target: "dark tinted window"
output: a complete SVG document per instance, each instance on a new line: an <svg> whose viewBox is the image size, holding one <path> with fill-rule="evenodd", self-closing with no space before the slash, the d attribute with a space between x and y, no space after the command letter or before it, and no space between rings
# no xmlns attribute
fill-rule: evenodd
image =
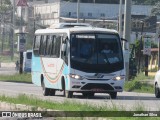
<svg viewBox="0 0 160 120"><path fill-rule="evenodd" d="M46 38L48 38L46 36L42 36L41 38L40 47L40 55L46 55L46 42L47 44L46 40L47 42Z"/></svg>
<svg viewBox="0 0 160 120"><path fill-rule="evenodd" d="M59 57L60 53L61 37L62 36L53 36L52 46L52 50L51 55L55 57Z"/></svg>
<svg viewBox="0 0 160 120"><path fill-rule="evenodd" d="M53 38L52 36L47 36L47 40L46 51L46 55L51 55L52 46Z"/></svg>
<svg viewBox="0 0 160 120"><path fill-rule="evenodd" d="M38 36L35 36L33 48L33 51L34 55L39 55L39 51L40 45L41 36L40 35L36 35Z"/></svg>
<svg viewBox="0 0 160 120"><path fill-rule="evenodd" d="M40 35L36 36L35 35L34 48L35 49L39 49L40 45L40 41L41 37Z"/></svg>
<svg viewBox="0 0 160 120"><path fill-rule="evenodd" d="M56 39L55 50L55 54L58 58L59 57L60 51L61 39L61 37L59 35Z"/></svg>
<svg viewBox="0 0 160 120"><path fill-rule="evenodd" d="M123 57L122 53L120 40L118 35L117 34L97 33L83 33L85 34L76 33L71 35L71 45L70 49L71 61L71 67L75 69L87 72L94 72L107 73L114 72L120 70L124 68L123 61Z"/></svg>
<svg viewBox="0 0 160 120"><path fill-rule="evenodd" d="M28 52L27 55L27 59L32 59L32 52Z"/></svg>

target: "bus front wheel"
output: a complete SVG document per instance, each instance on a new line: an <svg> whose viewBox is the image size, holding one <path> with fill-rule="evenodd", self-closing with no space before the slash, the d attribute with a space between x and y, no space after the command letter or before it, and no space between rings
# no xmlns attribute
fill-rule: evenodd
<svg viewBox="0 0 160 120"><path fill-rule="evenodd" d="M157 83L155 86L155 94L156 98L160 98L160 91Z"/></svg>
<svg viewBox="0 0 160 120"><path fill-rule="evenodd" d="M43 81L42 82L42 88L43 94L44 96L48 96L50 93L50 89L45 87L45 85Z"/></svg>
<svg viewBox="0 0 160 120"><path fill-rule="evenodd" d="M112 93L108 93L110 94L110 98L112 99L116 99L117 97L117 92L110 92Z"/></svg>

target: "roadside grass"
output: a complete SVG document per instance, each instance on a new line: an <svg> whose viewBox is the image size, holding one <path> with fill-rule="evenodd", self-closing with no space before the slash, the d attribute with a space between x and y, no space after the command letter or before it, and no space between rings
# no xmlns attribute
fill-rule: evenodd
<svg viewBox="0 0 160 120"><path fill-rule="evenodd" d="M14 59L12 60L10 55L6 56L0 55L0 62L6 62L4 63L8 62L6 63L12 62L16 62L19 58L17 54L15 54L14 57Z"/></svg>
<svg viewBox="0 0 160 120"><path fill-rule="evenodd" d="M131 91L137 92L150 93L154 93L154 86L155 85L151 84L148 83L144 81L146 80L154 80L154 77L152 76L146 76L142 73L141 73L139 74L135 77L136 78L129 80L131 81L126 81L125 84L125 88L124 86L125 91L133 92Z"/></svg>
<svg viewBox="0 0 160 120"><path fill-rule="evenodd" d="M31 74L27 74L29 73L25 74L21 74L9 75L0 75L0 81L11 82L21 82L28 83L32 83L31 78Z"/></svg>
<svg viewBox="0 0 160 120"><path fill-rule="evenodd" d="M70 111L109 111L113 109L106 107L108 106L99 106L95 107L97 106L92 106L86 103L82 104L80 103L67 100L66 100L63 102L58 102L47 100L42 100L37 98L33 96L28 96L24 94L20 94L19 96L15 97L9 97L4 95L0 96L0 101L4 101L10 103L19 104L23 104L28 105L35 106L35 108L41 107L42 108L57 110Z"/></svg>
<svg viewBox="0 0 160 120"><path fill-rule="evenodd" d="M159 120L159 117L124 117L85 117L82 115L84 117L81 117L81 115L82 114L76 113L76 110L78 112L84 111L82 112L84 113L88 111L92 113L91 114L92 116L94 112L94 115L98 114L100 111L104 112L104 115L109 113L106 112L109 111L123 111L125 112L126 110L119 108L116 105L112 107L105 105L101 106L97 106L85 103L80 103L67 100L66 100L63 102L57 102L46 100L41 100L33 96L28 96L24 94L22 94L16 97L9 97L4 95L0 95L0 101L6 102L9 103L19 104L23 104L31 106L33 106L35 107L31 110L36 112L39 107L45 109L65 111L73 111L74 114L74 110L75 111L75 114L72 115L74 116L76 114L80 115L79 117L56 117L57 120L65 119L68 120L83 120L87 119L87 120L91 119L92 120L96 120L101 118L104 120L138 120L141 118L141 120ZM145 110L144 106L140 103L138 104L136 104L132 111L145 111ZM116 106L116 110L115 108Z"/></svg>
<svg viewBox="0 0 160 120"><path fill-rule="evenodd" d="M154 76L145 76L143 72L140 73L134 78L130 80L143 80L154 79Z"/></svg>
<svg viewBox="0 0 160 120"><path fill-rule="evenodd" d="M109 119L110 120L159 120L160 118L158 117L117 117Z"/></svg>

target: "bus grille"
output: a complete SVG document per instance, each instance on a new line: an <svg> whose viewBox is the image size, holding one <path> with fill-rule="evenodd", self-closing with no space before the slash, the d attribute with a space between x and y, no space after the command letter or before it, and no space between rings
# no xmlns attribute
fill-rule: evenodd
<svg viewBox="0 0 160 120"><path fill-rule="evenodd" d="M106 90L104 91L109 90L114 90L114 89L111 85L107 84L99 84L93 83L89 83L87 84L80 89L85 90L93 90L95 89Z"/></svg>

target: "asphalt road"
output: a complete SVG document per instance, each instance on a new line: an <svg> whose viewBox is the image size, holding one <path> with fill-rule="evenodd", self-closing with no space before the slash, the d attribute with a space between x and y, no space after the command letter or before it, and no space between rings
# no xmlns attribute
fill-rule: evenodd
<svg viewBox="0 0 160 120"><path fill-rule="evenodd" d="M135 108L141 107L147 111L159 111L160 109L160 99L155 98L154 94L139 93L131 92L126 92L118 93L118 95L117 99L113 100L110 99L108 94L95 94L95 97L91 98L83 98L81 94L82 93L74 93L74 97L72 98L67 98L63 97L63 92L59 92L59 91L56 92L56 96L43 96L42 93L41 87L36 86L32 84L18 83L4 82L0 82L0 93L1 95L16 96L20 94L24 94L31 95L33 96L41 99L54 101L61 102L68 100L75 102L85 103L93 105L106 106L111 107L116 106L122 109L123 108L126 110L130 110L132 111L137 109Z"/></svg>

